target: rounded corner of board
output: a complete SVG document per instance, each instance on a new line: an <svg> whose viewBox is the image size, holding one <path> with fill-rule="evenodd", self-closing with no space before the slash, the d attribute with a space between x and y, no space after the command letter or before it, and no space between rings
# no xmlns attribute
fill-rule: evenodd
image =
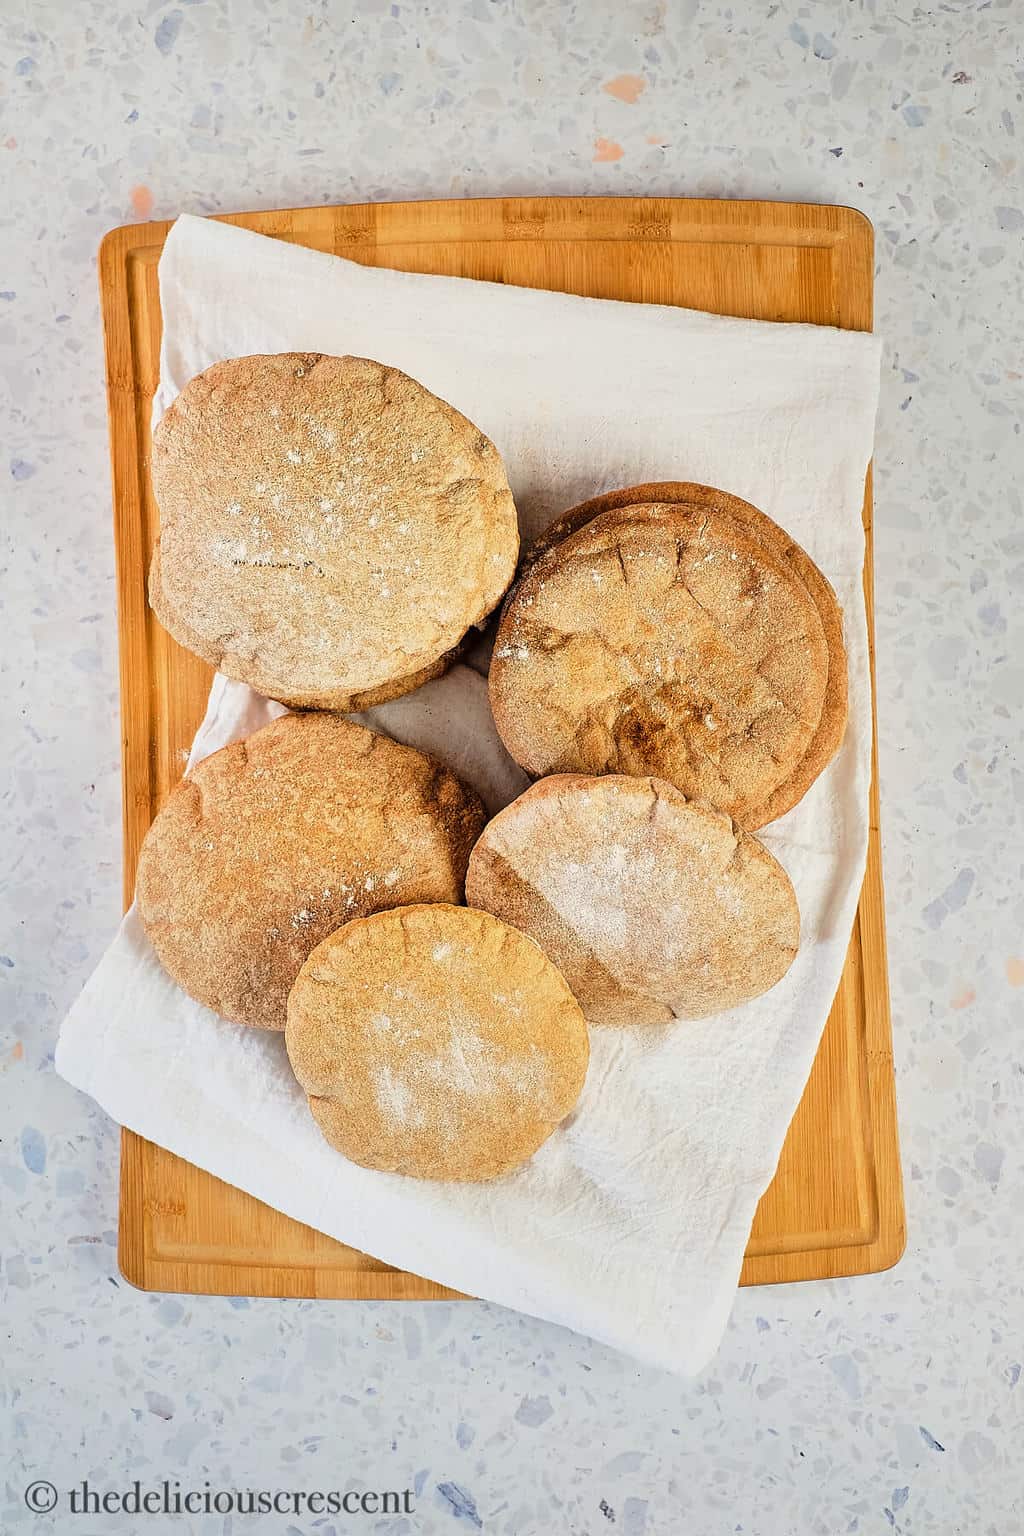
<svg viewBox="0 0 1024 1536"><path fill-rule="evenodd" d="M119 1274L132 1288L141 1292L151 1292L158 1288L148 1282L143 1264L137 1252L126 1243L123 1226L118 1227L117 1265Z"/></svg>
<svg viewBox="0 0 1024 1536"><path fill-rule="evenodd" d="M841 217L846 237L854 236L872 250L875 243L875 225L867 214L852 205L836 205L836 211Z"/></svg>
<svg viewBox="0 0 1024 1536"><path fill-rule="evenodd" d="M131 224L123 224L107 230L100 239L97 249L97 258L101 272L107 270L113 265L119 262L130 243L132 232L139 226Z"/></svg>

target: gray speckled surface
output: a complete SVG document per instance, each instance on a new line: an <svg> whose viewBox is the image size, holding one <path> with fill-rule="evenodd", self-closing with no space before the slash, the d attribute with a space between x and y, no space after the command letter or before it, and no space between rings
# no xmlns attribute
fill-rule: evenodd
<svg viewBox="0 0 1024 1536"><path fill-rule="evenodd" d="M1024 1339L1021 1218L1024 958L1021 883L1024 520L1020 503L1022 326L1021 7L1005 0L922 9L913 4L502 3L324 5L321 0L114 4L42 0L0 6L0 395L3 490L4 912L0 938L4 1343L0 1529L53 1530L23 1506L30 1478L115 1487L139 1479L307 1489L363 1484L421 1490L411 1517L104 1517L102 1531L416 1531L692 1533L926 1532L1013 1536L1024 1526L1021 1463ZM119 911L119 784L114 583L95 250L102 232L133 217L346 200L539 192L783 197L855 204L877 225L877 325L888 341L876 461L879 716L893 1005L910 1242L902 1265L881 1277L741 1293L717 1363L696 1383L642 1371L588 1342L487 1305L290 1304L139 1295L119 1279L115 1260L116 1129L51 1072L57 1022L110 936Z"/></svg>

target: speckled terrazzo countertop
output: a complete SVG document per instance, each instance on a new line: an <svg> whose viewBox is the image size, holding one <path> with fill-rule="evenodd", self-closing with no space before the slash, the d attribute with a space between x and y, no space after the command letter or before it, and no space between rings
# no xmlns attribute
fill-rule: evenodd
<svg viewBox="0 0 1024 1536"><path fill-rule="evenodd" d="M208 1517L63 1519L70 1531L497 1533L928 1533L1015 1536L1024 1526L1022 1481L1024 942L1021 902L1024 517L1020 503L1024 196L1020 4L701 3L571 4L497 0L328 6L321 0L114 4L42 0L0 7L0 408L2 412L4 757L0 1041L3 1346L0 1530L54 1530L24 1506L25 1484L150 1485L415 1488L414 1515ZM717 1362L695 1383L643 1370L582 1339L487 1305L304 1304L140 1295L120 1280L115 1257L117 1130L52 1073L57 1023L115 928L120 886L115 594L95 251L105 229L135 217L352 200L536 192L755 196L852 203L876 223L878 328L887 340L876 465L879 728L892 993L910 1245L901 1265L880 1277L742 1292Z"/></svg>

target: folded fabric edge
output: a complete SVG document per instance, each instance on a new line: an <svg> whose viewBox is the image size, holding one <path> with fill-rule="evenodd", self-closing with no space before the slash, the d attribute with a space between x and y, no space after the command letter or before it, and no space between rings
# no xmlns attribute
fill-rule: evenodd
<svg viewBox="0 0 1024 1536"><path fill-rule="evenodd" d="M372 1249L360 1246L362 1233L337 1231L333 1223L324 1220L316 1195L310 1190L300 1165L284 1154L295 1196L284 1201L249 1170L259 1167L266 1148L243 1121L234 1120L222 1145L211 1148L203 1137L185 1147L177 1123L142 1125L133 1107L144 1100L136 1084L123 1084L117 1093L98 1083L93 1068L98 1058L93 1040L80 1046L75 1039L76 1015L80 1009L92 1020L87 998L103 967L103 959L64 1021L55 1056L56 1071L68 1084L89 1095L112 1120L288 1216L398 1268L407 1269L410 1258L374 1236ZM734 1186L728 1215L723 1221L719 1239L733 1251L722 1257L731 1277L720 1289L704 1321L700 1342L695 1349L688 1316L677 1331L666 1318L660 1330L635 1326L620 1327L599 1308L590 1305L573 1314L539 1297L530 1281L514 1282L507 1249L498 1242L488 1251L482 1233L475 1240L481 1275L492 1273L509 1279L507 1287L485 1284L492 1294L475 1298L532 1315L592 1339L645 1364L686 1376L696 1375L714 1355L731 1308L750 1221L759 1196L753 1185ZM467 1284L464 1258L456 1258L449 1272L441 1244L437 1260L418 1264L414 1272L437 1283L459 1289ZM114 943L124 940L133 918L130 910ZM651 1338L657 1337L662 1348L652 1349ZM223 1106L219 1106L220 1128L223 1132ZM274 1171L280 1175L280 1149ZM224 1157L228 1147L235 1156Z"/></svg>
<svg viewBox="0 0 1024 1536"><path fill-rule="evenodd" d="M161 289L174 267L181 246L187 263L190 241L209 239L208 250L222 247L233 278L237 282L237 250L260 251L282 271L300 266L336 278L340 267L354 284L367 285L380 280L400 289L430 284L438 294L468 288L488 297L501 295L504 304L525 296L545 307L565 305L581 314L597 305L606 313L639 313L690 318L706 326L710 333L745 327L764 336L824 337L852 356L860 355L868 367L880 360L883 342L877 333L809 322L762 320L710 312L679 305L602 298L485 279L401 270L384 265L367 265L338 254L319 250L211 217L183 213L176 218L166 238L159 265Z"/></svg>

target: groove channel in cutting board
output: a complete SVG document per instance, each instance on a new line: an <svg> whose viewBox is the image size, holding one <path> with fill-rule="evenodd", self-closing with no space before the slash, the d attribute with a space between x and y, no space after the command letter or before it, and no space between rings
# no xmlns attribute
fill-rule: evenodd
<svg viewBox="0 0 1024 1536"><path fill-rule="evenodd" d="M322 207L228 216L226 221L368 264L561 290L599 297L674 304L760 319L803 321L869 330L872 318L873 237L868 221L850 209L793 204L694 200L539 198ZM789 1131L775 1178L759 1204L742 1273L744 1285L884 1270L899 1258L905 1237L896 1128L875 772L867 871L844 974L805 1093ZM185 755L204 710L211 672L162 631L146 605L146 574L158 517L149 486L149 411L158 376L160 332L157 262L169 225L154 223L121 227L107 235L100 252L117 551L122 719L125 902L131 899L139 847L153 816L181 775ZM430 1298L457 1294L386 1265L317 1233L128 1131L123 1131L119 1255L124 1276L143 1288L198 1293L331 1297ZM864 502L869 630L873 661L870 476Z"/></svg>

